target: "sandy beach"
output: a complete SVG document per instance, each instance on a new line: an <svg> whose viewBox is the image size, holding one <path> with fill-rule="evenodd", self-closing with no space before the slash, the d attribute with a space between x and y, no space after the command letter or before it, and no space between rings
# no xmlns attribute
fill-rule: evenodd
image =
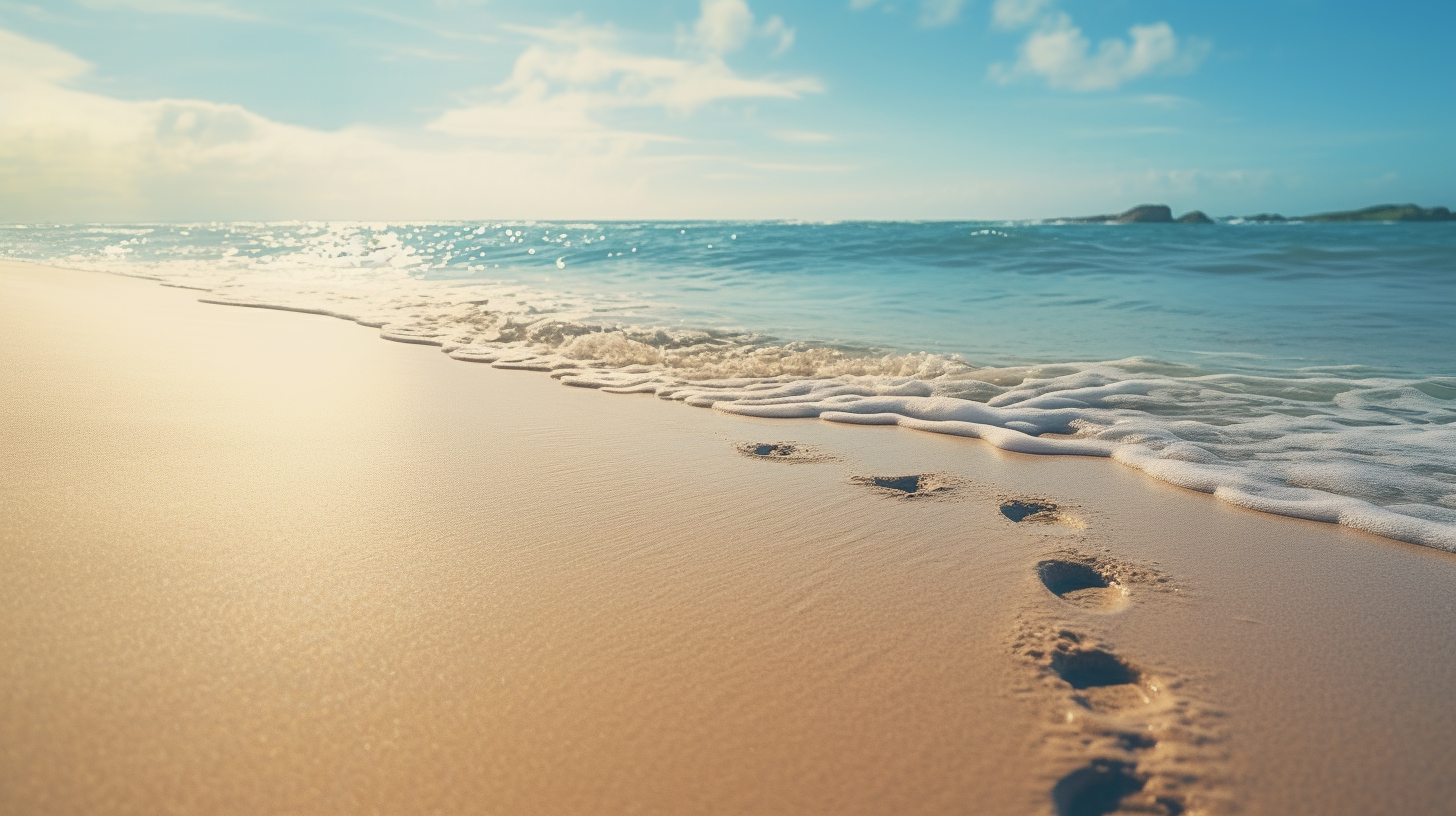
<svg viewBox="0 0 1456 816"><path fill-rule="evenodd" d="M0 812L16 814L1094 814L1109 795L1144 813L1350 814L1451 812L1456 750L1456 556L1331 525L1263 515L1155 481L1108 460L1009 454L982 442L892 428L739 417L642 396L564 387L546 375L454 361L428 347L381 341L374 331L331 318L196 303L198 293L128 278L0 262Z"/></svg>

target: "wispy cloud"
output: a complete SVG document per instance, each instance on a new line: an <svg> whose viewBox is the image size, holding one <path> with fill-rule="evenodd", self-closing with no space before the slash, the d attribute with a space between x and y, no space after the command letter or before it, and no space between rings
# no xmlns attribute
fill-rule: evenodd
<svg viewBox="0 0 1456 816"><path fill-rule="evenodd" d="M753 14L745 0L702 0L700 15L693 28L694 40L702 49L711 54L721 55L738 50L745 44L753 30Z"/></svg>
<svg viewBox="0 0 1456 816"><path fill-rule="evenodd" d="M774 138L780 141L793 144L821 144L833 141L835 137L829 134L817 132L800 130L781 130L770 133Z"/></svg>
<svg viewBox="0 0 1456 816"><path fill-rule="evenodd" d="M1183 108L1194 103L1191 99L1175 95L1165 94L1145 94L1132 97L1132 101L1138 104L1167 109Z"/></svg>
<svg viewBox="0 0 1456 816"><path fill-rule="evenodd" d="M1117 177L1115 183L1127 190L1134 190L1171 197L1187 197L1222 189L1257 191L1267 186L1276 179L1276 174L1269 170L1240 168L1220 170L1196 169L1153 169Z"/></svg>
<svg viewBox="0 0 1456 816"><path fill-rule="evenodd" d="M779 56L787 52L795 44L796 30L786 24L782 17L773 14L760 29L761 34L766 37L775 40L776 44L772 52L773 56Z"/></svg>
<svg viewBox="0 0 1456 816"><path fill-rule="evenodd" d="M1020 46L1018 60L1014 64L994 63L987 73L992 80L1004 84L1027 78L1042 78L1050 87L1075 91L1112 90L1131 80L1147 75L1189 72L1195 69L1210 49L1206 41L1192 40L1181 43L1170 25L1165 22L1131 26L1127 40L1113 38L1104 40L1095 48L1068 14L1046 10L1050 3L1039 0L999 0L993 8L993 22L1002 27L1018 27L1035 24L1035 29Z"/></svg>
<svg viewBox="0 0 1456 816"><path fill-rule="evenodd" d="M744 166L757 170L780 172L815 173L840 173L851 172L860 168L856 165L836 164L813 164L791 163L757 162L744 162Z"/></svg>
<svg viewBox="0 0 1456 816"><path fill-rule="evenodd" d="M1100 128L1078 128L1068 131L1069 135L1080 138L1115 138L1180 134L1184 132L1182 128L1166 126L1134 126L1132 127Z"/></svg>
<svg viewBox="0 0 1456 816"><path fill-rule="evenodd" d="M379 9L361 7L352 10L356 13L380 19L396 24L423 31L443 39L492 44L500 42L500 36L435 25L412 16L395 13Z"/></svg>
<svg viewBox="0 0 1456 816"><path fill-rule="evenodd" d="M797 33L780 15L772 15L760 26L755 26L755 17L746 0L701 0L699 17L690 29L679 32L679 40L691 51L703 54L722 56L742 49L754 35L773 41L772 56L779 56L791 49Z"/></svg>
<svg viewBox="0 0 1456 816"><path fill-rule="evenodd" d="M995 0L992 9L992 21L995 26L1001 28L1016 28L1024 26L1036 21L1050 4L1052 0Z"/></svg>
<svg viewBox="0 0 1456 816"><path fill-rule="evenodd" d="M458 54L434 49L396 44L389 44L384 47L383 61L395 61L405 59L411 59L438 62L457 62L464 61L464 57Z"/></svg>
<svg viewBox="0 0 1456 816"><path fill-rule="evenodd" d="M602 123L602 116L616 110L657 108L675 115L687 115L711 103L730 100L765 99L794 100L823 89L812 77L744 77L724 61L722 53L740 48L752 31L752 17L740 0L705 0L702 14L691 31L698 50L686 58L634 54L620 49L613 31L573 23L554 29L513 29L537 40L520 55L509 78L494 89L495 100L445 112L428 126L433 131L461 137L544 140L549 139L613 141L630 144L678 140L671 136L615 130Z"/></svg>
<svg viewBox="0 0 1456 816"><path fill-rule="evenodd" d="M921 0L919 20L921 25L928 27L938 27L950 24L958 18L966 0Z"/></svg>
<svg viewBox="0 0 1456 816"><path fill-rule="evenodd" d="M223 3L212 0L78 0L82 5L88 8L100 10L117 9L126 9L147 13L216 17L235 20L253 20L258 18L254 15L234 8Z"/></svg>
<svg viewBox="0 0 1456 816"><path fill-rule="evenodd" d="M959 19L961 12L969 0L921 0L918 4L918 22L922 27L933 28L948 25ZM850 8L857 11L879 6L888 11L897 10L897 4L880 0L850 0Z"/></svg>

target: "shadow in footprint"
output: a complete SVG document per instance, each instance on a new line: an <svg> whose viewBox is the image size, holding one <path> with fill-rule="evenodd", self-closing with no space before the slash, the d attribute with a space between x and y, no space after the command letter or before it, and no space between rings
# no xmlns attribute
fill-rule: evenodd
<svg viewBox="0 0 1456 816"><path fill-rule="evenodd" d="M1087 765L1072 772L1057 782L1052 791L1053 803L1058 816L1105 816L1117 810L1124 798L1142 790L1146 783L1146 779L1137 774L1135 764L1111 759L1094 759Z"/></svg>
<svg viewBox="0 0 1456 816"><path fill-rule="evenodd" d="M871 477L871 483L876 486L911 494L919 492L924 486L922 476L887 477Z"/></svg>
<svg viewBox="0 0 1456 816"><path fill-rule="evenodd" d="M1059 560L1045 560L1037 565L1038 574L1046 588L1059 597L1081 590L1096 588L1109 588L1112 584L1101 574L1089 565L1073 561Z"/></svg>
<svg viewBox="0 0 1456 816"><path fill-rule="evenodd" d="M781 442L777 443L740 443L735 446L740 453L753 458L792 463L819 462L829 461L832 457L820 450L811 446L790 442Z"/></svg>
<svg viewBox="0 0 1456 816"><path fill-rule="evenodd" d="M1000 511L1006 518L1018 523L1033 517L1040 517L1046 520L1052 520L1057 510L1056 505L1034 502L1013 501L1004 503L1000 507Z"/></svg>
<svg viewBox="0 0 1456 816"><path fill-rule="evenodd" d="M1063 680L1078 690L1100 687L1135 684L1140 676L1136 670L1116 655L1101 649L1080 649L1053 653L1050 662L1052 670Z"/></svg>
<svg viewBox="0 0 1456 816"><path fill-rule="evenodd" d="M1156 746L1157 739L1147 734L1129 731L1115 734L1115 742L1122 750L1130 752L1146 750Z"/></svg>
<svg viewBox="0 0 1456 816"><path fill-rule="evenodd" d="M1037 564L1037 573L1044 586L1057 597L1072 604L1096 611L1112 611L1127 605L1126 593L1120 585L1089 564L1065 559L1048 559Z"/></svg>
<svg viewBox="0 0 1456 816"><path fill-rule="evenodd" d="M880 489L907 498L916 498L936 496L948 496L956 494L965 481L947 474L920 474L901 476L857 476L850 479L855 483Z"/></svg>

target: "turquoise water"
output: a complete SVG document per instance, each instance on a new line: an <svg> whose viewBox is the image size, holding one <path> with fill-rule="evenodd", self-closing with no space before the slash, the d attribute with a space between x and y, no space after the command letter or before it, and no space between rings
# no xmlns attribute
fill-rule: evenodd
<svg viewBox="0 0 1456 816"><path fill-rule="evenodd" d="M1456 229L1449 225L1302 225L1195 228L1137 224L1120 227L921 223L775 224L610 225L606 248L556 248L534 263L488 250L483 257L523 280L589 291L648 292L665 306L652 317L684 319L688 324L736 326L789 338L873 344L903 350L951 351L983 364L1117 359L1141 354L1220 367L1364 366L1388 373L1456 375L1456 354L1444 328L1456 324ZM604 257L624 245L639 249L625 257ZM457 266L430 274L459 275ZM556 257L565 258L566 269L553 269Z"/></svg>
<svg viewBox="0 0 1456 816"><path fill-rule="evenodd" d="M1353 366L1406 375L1456 375L1456 356L1446 328L1456 324L1456 224L1319 224L1184 226L1011 225L976 223L540 223L499 225L493 222L382 226L358 234L397 234L417 253L416 275L428 279L513 279L547 291L624 296L640 303L609 315L630 322L739 328L789 339L867 344L907 351L940 351L995 365L1150 356L1219 368ZM230 247L254 259L308 254L314 247L282 245L301 225L152 226L146 241L112 257L133 263L221 260ZM100 226L0 230L0 249L13 257L94 259L127 237ZM527 233L514 244L504 231Z"/></svg>
<svg viewBox="0 0 1456 816"><path fill-rule="evenodd" d="M459 359L552 371L564 382L615 391L641 392L738 413L896 424L981 438L1012 449L1111 457L1163 479L1259 509L1343 523L1405 540L1456 548L1456 224L1072 225L1010 223L502 222L0 226L0 253L7 257L141 276L205 291L206 300L328 313L378 327L390 339L436 344Z"/></svg>

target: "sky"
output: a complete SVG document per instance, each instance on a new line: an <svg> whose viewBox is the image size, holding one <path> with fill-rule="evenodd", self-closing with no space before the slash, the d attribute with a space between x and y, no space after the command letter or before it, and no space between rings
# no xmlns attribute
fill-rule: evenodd
<svg viewBox="0 0 1456 816"><path fill-rule="evenodd" d="M11 222L285 220L757 218L778 219L1011 219L1093 214L1154 202L1215 215L1319 212L1388 202L1456 206L1455 2L1430 0L1384 3L1320 0L1185 2L1166 0L542 0L323 1L295 0L0 0L0 220Z"/></svg>

